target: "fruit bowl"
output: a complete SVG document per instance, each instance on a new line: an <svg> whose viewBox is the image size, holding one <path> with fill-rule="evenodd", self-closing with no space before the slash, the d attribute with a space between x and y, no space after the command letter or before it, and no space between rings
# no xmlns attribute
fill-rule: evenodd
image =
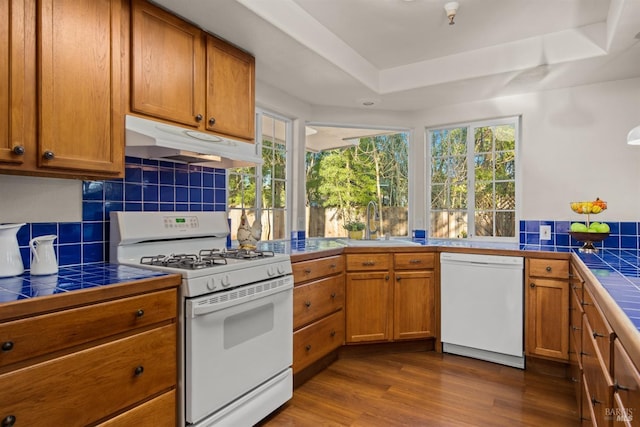
<svg viewBox="0 0 640 427"><path fill-rule="evenodd" d="M607 238L611 234L608 232L604 233L588 232L579 232L569 231L569 235L577 241L585 243L579 250L580 252L593 253L597 252L597 250L592 243L600 242Z"/></svg>
<svg viewBox="0 0 640 427"><path fill-rule="evenodd" d="M592 201L570 202L570 206L573 211L580 214L597 214L607 209L607 203L597 198L596 200Z"/></svg>

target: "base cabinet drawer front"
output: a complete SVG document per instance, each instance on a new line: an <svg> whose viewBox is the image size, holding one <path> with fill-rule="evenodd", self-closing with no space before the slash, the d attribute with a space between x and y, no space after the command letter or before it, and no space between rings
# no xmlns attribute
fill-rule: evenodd
<svg viewBox="0 0 640 427"><path fill-rule="evenodd" d="M618 394L614 394L614 404L610 416L612 422L614 426L627 427L633 427L638 425L638 414L635 410L625 407ZM634 423L634 416L636 421Z"/></svg>
<svg viewBox="0 0 640 427"><path fill-rule="evenodd" d="M394 256L394 267L396 270L403 269L409 269L413 270L422 269L433 269L435 266L435 253L396 253Z"/></svg>
<svg viewBox="0 0 640 427"><path fill-rule="evenodd" d="M578 300L577 295L572 290L570 293L570 336L574 341L574 348L577 349L578 355L582 348L582 333L584 312L582 308L581 300Z"/></svg>
<svg viewBox="0 0 640 427"><path fill-rule="evenodd" d="M177 419L176 413L177 403L175 390L171 390L128 411L108 420L108 421L98 424L99 427L175 427Z"/></svg>
<svg viewBox="0 0 640 427"><path fill-rule="evenodd" d="M615 339L614 346L614 370L613 379L615 392L614 397L619 403L622 410L621 414L614 414L614 422L616 419L617 415L624 415L620 418L624 421L633 421L632 425L640 425L640 374L637 368L629 357L626 351L619 341Z"/></svg>
<svg viewBox="0 0 640 427"><path fill-rule="evenodd" d="M595 302L588 288L584 288L583 305L585 313L585 318L589 324L591 329L591 335L594 339L599 350L608 372L611 372L612 360L612 351L615 335L611 327L605 318L600 309Z"/></svg>
<svg viewBox="0 0 640 427"><path fill-rule="evenodd" d="M532 276L544 278L550 278L565 279L569 278L569 260L561 260L539 259L531 258L529 261L529 275Z"/></svg>
<svg viewBox="0 0 640 427"><path fill-rule="evenodd" d="M293 370L294 374L305 368L338 347L344 344L345 335L344 324L345 326L344 309L322 319L295 332L293 336L293 346L294 350L293 359Z"/></svg>
<svg viewBox="0 0 640 427"><path fill-rule="evenodd" d="M342 255L339 256L329 257L321 259L298 262L292 264L292 269L295 283L297 284L335 274L343 273L344 269L344 259Z"/></svg>
<svg viewBox="0 0 640 427"><path fill-rule="evenodd" d="M597 347L595 340L592 336L592 331L588 321L585 321L583 331L583 340L582 361L585 379L589 393L589 399L597 425L607 425L608 414L606 413L612 408L613 390L613 385L611 377Z"/></svg>
<svg viewBox="0 0 640 427"><path fill-rule="evenodd" d="M338 275L294 287L294 310L293 314L294 322L293 326L295 330L320 318L338 310L344 306L344 282L345 278L344 274Z"/></svg>
<svg viewBox="0 0 640 427"><path fill-rule="evenodd" d="M367 271L388 270L392 267L391 262L391 258L389 254L370 254L346 254L346 261L347 271Z"/></svg>
<svg viewBox="0 0 640 427"><path fill-rule="evenodd" d="M85 426L144 400L149 396L173 388L176 383L176 341L177 333L175 323L54 359L1 375L0 382L0 421L14 417L16 426Z"/></svg>
<svg viewBox="0 0 640 427"><path fill-rule="evenodd" d="M159 292L47 314L0 324L0 344L3 349L10 348L0 352L0 367L64 349L138 328L175 318L177 314L177 290L173 289ZM43 331L46 331L46 339L43 339Z"/></svg>

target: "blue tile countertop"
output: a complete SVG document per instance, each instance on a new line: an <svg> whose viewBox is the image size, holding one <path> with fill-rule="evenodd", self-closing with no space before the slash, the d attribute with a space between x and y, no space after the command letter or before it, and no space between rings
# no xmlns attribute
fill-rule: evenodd
<svg viewBox="0 0 640 427"><path fill-rule="evenodd" d="M104 286L167 275L161 272L121 265L105 263L94 263L60 268L58 274L43 276L32 276L27 272L20 276L5 278L0 278L0 303L25 299L54 294L59 294L84 289Z"/></svg>
<svg viewBox="0 0 640 427"><path fill-rule="evenodd" d="M635 327L640 331L640 250L620 250L606 249L594 254L587 254L574 251L589 269L612 298L629 318Z"/></svg>

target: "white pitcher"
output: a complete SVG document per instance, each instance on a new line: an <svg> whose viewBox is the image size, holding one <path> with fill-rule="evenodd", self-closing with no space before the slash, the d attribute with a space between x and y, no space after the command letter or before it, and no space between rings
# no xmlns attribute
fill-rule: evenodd
<svg viewBox="0 0 640 427"><path fill-rule="evenodd" d="M46 275L58 273L58 266L54 248L53 245L53 241L58 237L55 235L46 235L33 238L29 243L32 255L30 273L32 275Z"/></svg>
<svg viewBox="0 0 640 427"><path fill-rule="evenodd" d="M24 267L19 248L17 237L18 230L26 224L22 223L20 224L0 224L0 277L7 277L18 276L24 272Z"/></svg>

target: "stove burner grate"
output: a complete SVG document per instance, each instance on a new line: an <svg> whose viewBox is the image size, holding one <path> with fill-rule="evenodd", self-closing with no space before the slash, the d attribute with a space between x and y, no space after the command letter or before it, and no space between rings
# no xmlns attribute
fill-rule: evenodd
<svg viewBox="0 0 640 427"><path fill-rule="evenodd" d="M239 259L251 259L269 257L274 257L274 251L264 251L244 249L231 249L222 253L224 257L228 258Z"/></svg>
<svg viewBox="0 0 640 427"><path fill-rule="evenodd" d="M140 263L144 265L160 266L184 269L189 269L193 270L211 267L217 264L228 264L224 257L214 255L214 250L203 250L199 255L191 254L172 254L168 256L163 255L147 256L141 258Z"/></svg>

